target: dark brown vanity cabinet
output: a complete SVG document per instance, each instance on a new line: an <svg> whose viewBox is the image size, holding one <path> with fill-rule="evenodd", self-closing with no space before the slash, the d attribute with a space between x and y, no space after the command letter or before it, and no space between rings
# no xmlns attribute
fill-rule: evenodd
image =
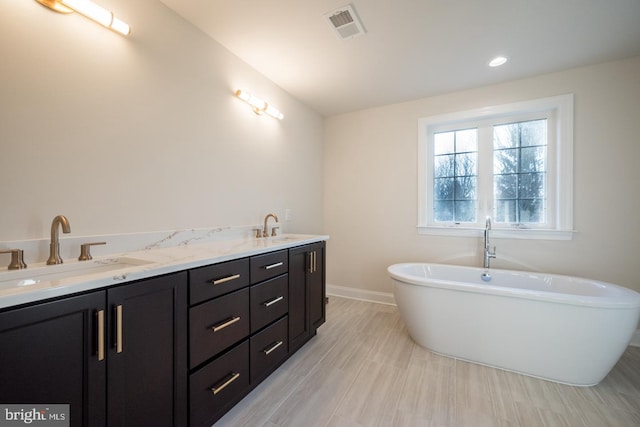
<svg viewBox="0 0 640 427"><path fill-rule="evenodd" d="M281 363L288 356L288 313L289 307L288 250L282 250L190 270L190 288L192 305L189 310L190 389L190 426L209 426L217 420ZM194 291L202 298L193 298ZM220 285L225 286L225 290L218 290Z"/></svg>
<svg viewBox="0 0 640 427"><path fill-rule="evenodd" d="M321 242L238 259L71 296L0 310L0 404L69 404L71 426L210 426L271 373L316 333L316 329L325 321L325 242Z"/></svg>
<svg viewBox="0 0 640 427"><path fill-rule="evenodd" d="M289 313L289 343L290 353L294 352L316 334L317 328L325 322L326 308L325 254L326 242L320 242L293 248L289 250L289 302L290 306Z"/></svg>
<svg viewBox="0 0 640 427"><path fill-rule="evenodd" d="M186 339L181 332L186 329L186 273L178 273L85 294L0 312L0 403L28 403L70 404L70 422L72 426L115 426L132 425L177 426L186 424Z"/></svg>

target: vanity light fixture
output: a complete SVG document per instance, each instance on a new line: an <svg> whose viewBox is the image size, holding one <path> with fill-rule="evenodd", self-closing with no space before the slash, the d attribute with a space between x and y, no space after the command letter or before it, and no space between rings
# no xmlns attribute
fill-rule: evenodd
<svg viewBox="0 0 640 427"><path fill-rule="evenodd" d="M246 91L242 90L237 90L235 93L236 96L242 100L248 103L256 114L261 115L265 113L270 116L279 120L283 120L284 116L278 109L259 98Z"/></svg>
<svg viewBox="0 0 640 427"><path fill-rule="evenodd" d="M88 0L35 0L39 3L57 12L64 13L71 13L75 11L88 18L106 27L124 35L129 35L131 32L131 27L126 23L116 17L112 12L97 5Z"/></svg>
<svg viewBox="0 0 640 427"><path fill-rule="evenodd" d="M505 64L508 60L508 58L504 56L497 56L490 61L488 65L493 68L498 67Z"/></svg>

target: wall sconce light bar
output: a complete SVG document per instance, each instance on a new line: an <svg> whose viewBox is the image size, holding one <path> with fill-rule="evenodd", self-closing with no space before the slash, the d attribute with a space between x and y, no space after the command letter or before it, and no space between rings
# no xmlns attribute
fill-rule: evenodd
<svg viewBox="0 0 640 427"><path fill-rule="evenodd" d="M124 35L129 35L131 32L131 27L126 23L116 17L112 12L101 7L87 0L35 0L39 3L57 12L64 13L71 13L75 11L88 18L106 27Z"/></svg>
<svg viewBox="0 0 640 427"><path fill-rule="evenodd" d="M256 114L261 115L266 113L268 115L279 120L283 120L284 116L278 109L259 98L246 91L241 90L237 90L235 93L236 96L242 100L248 103Z"/></svg>

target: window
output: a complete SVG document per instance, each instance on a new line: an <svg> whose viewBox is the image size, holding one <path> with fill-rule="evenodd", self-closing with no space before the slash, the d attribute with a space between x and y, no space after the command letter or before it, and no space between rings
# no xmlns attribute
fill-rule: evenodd
<svg viewBox="0 0 640 427"><path fill-rule="evenodd" d="M548 226L546 213L547 199L546 175L547 163L547 135L548 119L540 119L530 121L493 126L493 216L494 222L509 224L524 224L543 227Z"/></svg>
<svg viewBox="0 0 640 427"><path fill-rule="evenodd" d="M570 239L572 228L572 193L573 95L562 96L419 119L419 232L430 234L475 235L484 228L486 216L491 216L495 235L504 237Z"/></svg>
<svg viewBox="0 0 640 427"><path fill-rule="evenodd" d="M477 212L476 208L477 196L477 166L478 146L477 129L466 129L435 133L434 137L433 160L433 213L435 222L476 222Z"/></svg>

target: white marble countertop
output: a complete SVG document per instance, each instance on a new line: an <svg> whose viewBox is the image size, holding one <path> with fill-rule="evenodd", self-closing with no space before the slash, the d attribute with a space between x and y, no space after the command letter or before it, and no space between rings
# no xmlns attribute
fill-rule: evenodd
<svg viewBox="0 0 640 427"><path fill-rule="evenodd" d="M95 257L90 261L65 260L63 264L51 266L41 263L34 264L23 270L0 270L0 309L43 300L102 288L151 277L185 270L291 247L327 240L329 236L319 235L285 234L277 237L259 238L243 238L161 248L149 248L144 250L125 252L102 257Z"/></svg>

